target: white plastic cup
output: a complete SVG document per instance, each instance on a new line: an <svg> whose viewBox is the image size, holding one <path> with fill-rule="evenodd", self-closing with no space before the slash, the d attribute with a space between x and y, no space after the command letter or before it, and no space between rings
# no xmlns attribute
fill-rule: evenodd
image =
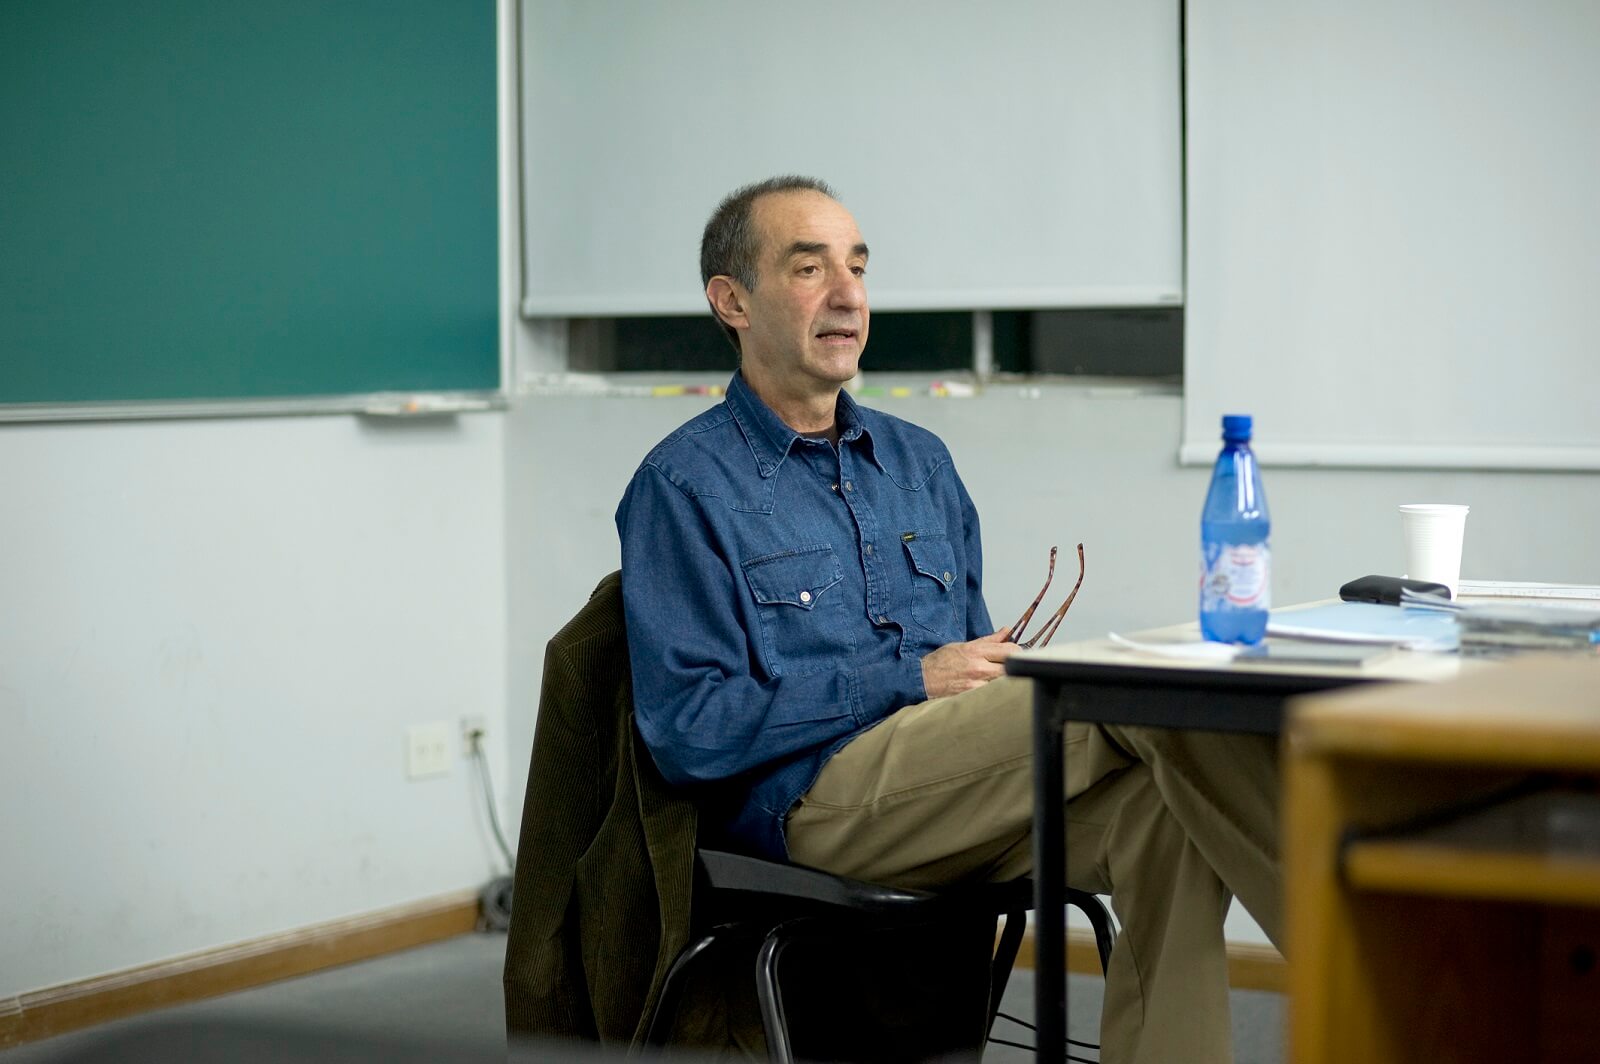
<svg viewBox="0 0 1600 1064"><path fill-rule="evenodd" d="M1452 599L1457 598L1465 521L1470 509L1468 505L1450 504L1404 504L1399 506L1404 541L1407 578L1444 584L1449 588Z"/></svg>

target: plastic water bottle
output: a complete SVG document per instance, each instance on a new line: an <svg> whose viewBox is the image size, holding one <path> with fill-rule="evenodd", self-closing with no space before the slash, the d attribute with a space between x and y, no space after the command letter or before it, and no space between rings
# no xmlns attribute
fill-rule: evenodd
<svg viewBox="0 0 1600 1064"><path fill-rule="evenodd" d="M1225 415L1222 420L1223 446L1215 465L1201 520L1200 628L1205 639L1219 642L1255 644L1264 637L1270 603L1270 518L1257 463L1250 446L1253 419L1247 415Z"/></svg>

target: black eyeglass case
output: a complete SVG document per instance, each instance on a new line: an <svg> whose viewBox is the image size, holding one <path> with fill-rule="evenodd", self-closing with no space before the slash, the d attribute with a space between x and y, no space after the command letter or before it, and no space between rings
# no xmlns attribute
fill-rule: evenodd
<svg viewBox="0 0 1600 1064"><path fill-rule="evenodd" d="M1345 601L1357 601L1400 606L1402 590L1409 590L1417 594L1430 595L1449 601L1451 597L1449 589L1445 584L1376 575L1368 575L1346 583L1339 590L1340 598Z"/></svg>

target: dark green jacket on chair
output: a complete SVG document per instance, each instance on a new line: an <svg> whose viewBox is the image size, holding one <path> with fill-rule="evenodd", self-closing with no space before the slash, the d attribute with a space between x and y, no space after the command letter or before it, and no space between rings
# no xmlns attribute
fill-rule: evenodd
<svg viewBox="0 0 1600 1064"><path fill-rule="evenodd" d="M518 852L504 979L506 1022L510 1036L580 1039L624 1046L640 1041L669 966L688 940L696 835L696 810L690 801L669 791L634 730L620 572L604 577L584 607L548 644Z"/></svg>

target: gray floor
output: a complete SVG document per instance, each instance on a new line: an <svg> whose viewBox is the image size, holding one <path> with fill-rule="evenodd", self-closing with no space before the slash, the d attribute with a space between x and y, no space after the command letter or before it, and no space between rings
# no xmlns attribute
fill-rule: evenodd
<svg viewBox="0 0 1600 1064"><path fill-rule="evenodd" d="M411 1047L447 1046L453 1059L491 1059L502 1054L504 1043L500 980L505 935L474 933L370 961L109 1024L95 1030L69 1034L0 1052L2 1064L40 1064L101 1058L94 1051L112 1039L130 1039L162 1029L227 1030L231 1024L249 1024L260 1030L284 1025ZM1283 999L1277 994L1237 991L1231 995L1236 1059L1241 1064L1278 1064L1283 1060ZM1095 1042L1103 982L1097 978L1072 976L1068 992L1070 1037ZM1033 979L1031 971L1018 970L1008 984L1003 1011L1031 1020ZM984 1060L993 1064L1034 1064L1032 1052L992 1045ZM1001 1020L994 1033L1014 1041L1029 1042L1029 1032ZM305 1059L282 1053L273 1060Z"/></svg>

